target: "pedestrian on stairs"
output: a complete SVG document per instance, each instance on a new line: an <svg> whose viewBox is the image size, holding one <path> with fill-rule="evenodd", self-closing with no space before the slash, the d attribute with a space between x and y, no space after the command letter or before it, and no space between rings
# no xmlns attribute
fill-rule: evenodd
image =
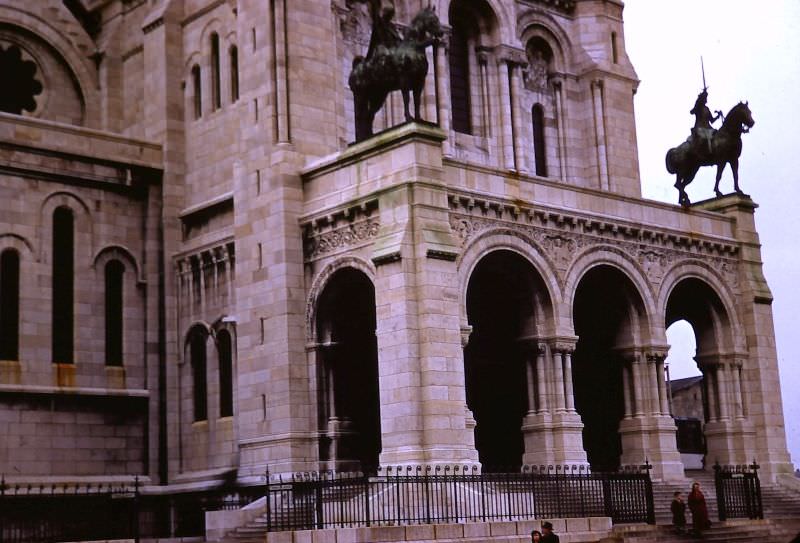
<svg viewBox="0 0 800 543"><path fill-rule="evenodd" d="M672 515L672 522L676 533L680 535L684 535L686 531L686 504L682 498L682 492L676 490L670 507Z"/></svg>
<svg viewBox="0 0 800 543"><path fill-rule="evenodd" d="M693 530L694 537L702 537L702 531L710 528L711 524L709 519L707 507L704 495L700 489L700 483L694 482L690 493L688 497L688 505L692 514Z"/></svg>

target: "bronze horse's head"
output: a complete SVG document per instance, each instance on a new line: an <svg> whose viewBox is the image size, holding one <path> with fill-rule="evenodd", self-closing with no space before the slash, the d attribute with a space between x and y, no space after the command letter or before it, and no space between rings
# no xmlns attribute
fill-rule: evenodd
<svg viewBox="0 0 800 543"><path fill-rule="evenodd" d="M726 118L726 121L730 119L730 122L735 123L735 127L742 132L746 133L754 126L755 122L752 117L752 114L749 108L748 102L740 102L735 106L733 107Z"/></svg>
<svg viewBox="0 0 800 543"><path fill-rule="evenodd" d="M436 39L441 38L444 32L434 7L428 6L419 11L411 23L411 29L415 35L422 38L429 36Z"/></svg>

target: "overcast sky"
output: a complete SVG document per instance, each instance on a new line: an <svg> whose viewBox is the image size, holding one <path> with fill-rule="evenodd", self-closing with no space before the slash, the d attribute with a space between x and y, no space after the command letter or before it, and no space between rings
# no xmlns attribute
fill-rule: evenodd
<svg viewBox="0 0 800 543"><path fill-rule="evenodd" d="M744 0L627 0L624 12L626 49L641 81L635 100L641 178L644 197L674 203L678 200L673 177L666 172L664 164L665 151L687 138L694 119L689 113L702 86L700 59L703 55L711 110L727 111L740 100L748 100L756 124L750 133L743 135L743 150L740 162L740 187L760 206L755 215L762 246L764 272L775 299L773 307L787 436L793 462L800 465L800 352L798 318L800 307L800 192L800 117L797 112L800 95L800 0L770 0L763 2ZM690 357L694 355L693 336L676 325L667 332L672 345L670 360L673 379L698 373ZM715 168L703 168L687 190L694 202L713 196ZM732 192L732 177L727 167L720 186L723 193Z"/></svg>

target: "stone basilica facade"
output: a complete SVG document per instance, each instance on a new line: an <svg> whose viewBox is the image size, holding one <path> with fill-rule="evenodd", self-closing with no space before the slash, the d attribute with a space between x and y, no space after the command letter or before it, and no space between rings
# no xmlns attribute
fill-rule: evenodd
<svg viewBox="0 0 800 543"><path fill-rule="evenodd" d="M762 274L754 203L745 196L729 195L685 208L641 199L633 102L638 80L626 53L620 0L394 0L400 27L431 3L447 31L443 42L428 50L431 66L423 95L423 123L403 123L402 102L394 93L376 119L376 136L354 145L354 101L346 84L354 56L364 54L371 33L367 4L354 0L0 0L0 64L4 73L0 104L0 410L0 471L10 481L96 481L140 478L150 485L201 489L271 473L402 465L481 465L483 470L518 469L524 464L580 464L606 470L650 460L656 479L683 478L664 364L667 326L684 318L696 330L698 366L704 374L706 463L760 462L765 479L791 470L784 431L769 289Z"/></svg>

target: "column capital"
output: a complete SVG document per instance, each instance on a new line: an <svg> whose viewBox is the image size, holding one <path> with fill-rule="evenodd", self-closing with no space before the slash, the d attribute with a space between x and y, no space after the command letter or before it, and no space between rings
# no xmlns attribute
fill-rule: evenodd
<svg viewBox="0 0 800 543"><path fill-rule="evenodd" d="M604 79L600 78L596 78L591 80L591 85L593 88L597 88L602 89L604 86Z"/></svg>
<svg viewBox="0 0 800 543"><path fill-rule="evenodd" d="M556 353L567 353L571 354L574 352L578 339L576 336L560 336L556 337L550 338L548 342L552 351Z"/></svg>
<svg viewBox="0 0 800 543"><path fill-rule="evenodd" d="M483 66L487 65L490 58L492 54L492 48L485 46L477 46L475 49L477 59L479 64Z"/></svg>
<svg viewBox="0 0 800 543"><path fill-rule="evenodd" d="M523 49L518 48L507 45L500 45L494 48L494 53L498 63L506 63L512 66L516 66L527 67L528 63L526 54Z"/></svg>
<svg viewBox="0 0 800 543"><path fill-rule="evenodd" d="M666 358L668 354L668 348L654 347L650 347L645 353L647 361L654 364L663 363Z"/></svg>
<svg viewBox="0 0 800 543"><path fill-rule="evenodd" d="M470 325L462 325L460 328L460 332L461 342L462 348L466 348L468 346L470 337L473 331L473 327Z"/></svg>

